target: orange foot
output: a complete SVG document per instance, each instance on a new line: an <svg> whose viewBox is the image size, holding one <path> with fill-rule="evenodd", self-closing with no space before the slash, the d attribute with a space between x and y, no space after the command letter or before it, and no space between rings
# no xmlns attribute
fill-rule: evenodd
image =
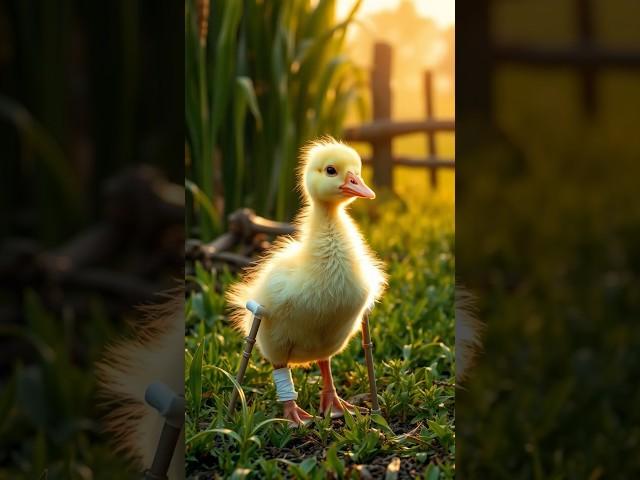
<svg viewBox="0 0 640 480"><path fill-rule="evenodd" d="M331 391L324 391L321 393L320 404L320 411L325 413L330 410L331 418L339 418L344 416L344 411L347 410L351 413L355 413L356 407L353 405L340 398L335 390Z"/></svg>
<svg viewBox="0 0 640 480"><path fill-rule="evenodd" d="M291 400L289 401L283 402L284 411L283 418L284 418L290 421L292 426L300 426L305 425L311 421L312 421L314 417L305 411L296 404L295 400Z"/></svg>

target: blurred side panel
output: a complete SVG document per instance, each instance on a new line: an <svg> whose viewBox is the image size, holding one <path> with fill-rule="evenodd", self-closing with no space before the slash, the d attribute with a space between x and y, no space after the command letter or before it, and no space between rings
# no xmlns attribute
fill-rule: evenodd
<svg viewBox="0 0 640 480"><path fill-rule="evenodd" d="M640 473L640 388L640 323L640 203L636 199L640 175L638 121L640 105L640 3L628 1L515 1L485 0L457 6L457 82L456 262L457 280L475 294L479 317L485 325L481 352L456 400L457 475L465 479L504 478L636 478Z"/></svg>
<svg viewBox="0 0 640 480"><path fill-rule="evenodd" d="M184 8L179 2L130 1L88 2L77 0L4 0L0 8L0 478L98 479L139 478L150 462L164 419L143 399L146 386L161 380L179 397L182 388L184 204L183 52Z"/></svg>

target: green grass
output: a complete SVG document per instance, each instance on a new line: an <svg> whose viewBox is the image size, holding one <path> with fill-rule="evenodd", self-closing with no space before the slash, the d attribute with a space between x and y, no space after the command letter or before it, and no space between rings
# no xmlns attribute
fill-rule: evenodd
<svg viewBox="0 0 640 480"><path fill-rule="evenodd" d="M78 480L90 478L97 479L125 479L136 478L129 463L113 452L101 430L100 418L106 411L96 405L96 377L93 365L100 356L105 343L118 333L118 329L110 322L102 302L96 298L91 299L91 316L78 317L71 308L61 317L49 312L35 293L28 289L24 295L24 311L26 325L0 325L0 339L5 347L10 344L17 358L10 373L0 387L0 479L20 479Z"/></svg>
<svg viewBox="0 0 640 480"><path fill-rule="evenodd" d="M225 417L233 385L228 373L235 376L243 345L241 335L230 328L221 291L235 278L224 271L216 277L199 267L193 280L199 288L186 302L186 401L187 472L195 479L200 474L229 478L295 478L299 479L358 478L358 468L365 468L376 478L384 477L388 465L395 456L400 459L400 478L453 478L455 472L454 383L455 369L453 296L454 284L452 177L443 177L439 193L427 191L424 181L414 173L399 171L398 176L414 191L411 203L382 194L375 203L357 202L353 212L370 244L386 263L390 278L388 290L370 318L382 416L358 415L340 420L322 420L304 429L292 430L278 421L269 421L282 413L276 400L269 364L255 350L244 381L245 401L231 421ZM357 404L369 390L361 342L355 338L332 362L337 388L342 397ZM320 371L315 367L308 370L294 369L293 373L301 407L312 413L318 413Z"/></svg>
<svg viewBox="0 0 640 480"><path fill-rule="evenodd" d="M637 190L637 155L623 152L611 156L611 150L597 145L602 142L601 132L589 139L584 133L578 145L542 143L537 152L486 157L477 156L473 165L492 166L496 176L476 182L459 200L458 273L477 295L480 317L487 326L483 339L485 354L481 356L457 402L460 478L534 479L637 478L640 466L637 455L640 419L640 391L636 386L640 369L640 335L636 324L640 293L638 286L640 219L638 203L629 201ZM499 218L486 212L500 212Z"/></svg>

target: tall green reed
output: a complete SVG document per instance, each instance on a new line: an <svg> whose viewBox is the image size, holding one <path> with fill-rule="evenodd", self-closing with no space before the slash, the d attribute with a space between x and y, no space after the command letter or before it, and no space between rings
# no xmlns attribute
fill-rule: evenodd
<svg viewBox="0 0 640 480"><path fill-rule="evenodd" d="M354 21L354 15L360 4L359 0L344 21L335 21L335 0L298 0L269 2L256 0L209 2L204 0L187 0L185 19L185 90L187 137L186 148L186 174L195 195L190 199L192 210L188 212L187 225L190 230L197 224L200 237L208 241L223 228L225 216L240 206L251 207L261 214L287 220L298 207L298 198L295 189L295 163L300 147L310 139L323 135L340 135L348 109L356 105L362 117L367 113L364 92L366 80L363 70L356 66L344 48L347 29ZM214 208L202 208L202 192ZM200 17L207 14L208 22Z"/></svg>

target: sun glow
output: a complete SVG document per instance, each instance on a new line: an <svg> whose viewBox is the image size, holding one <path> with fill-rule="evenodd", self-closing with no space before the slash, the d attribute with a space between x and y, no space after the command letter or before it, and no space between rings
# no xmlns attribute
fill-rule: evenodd
<svg viewBox="0 0 640 480"><path fill-rule="evenodd" d="M417 12L422 16L433 19L441 28L449 27L455 23L455 0L363 0L358 16L361 17L384 10L391 10L396 9L401 2L406 1L413 3ZM337 13L339 18L345 17L353 6L356 0L338 0L337 5Z"/></svg>

